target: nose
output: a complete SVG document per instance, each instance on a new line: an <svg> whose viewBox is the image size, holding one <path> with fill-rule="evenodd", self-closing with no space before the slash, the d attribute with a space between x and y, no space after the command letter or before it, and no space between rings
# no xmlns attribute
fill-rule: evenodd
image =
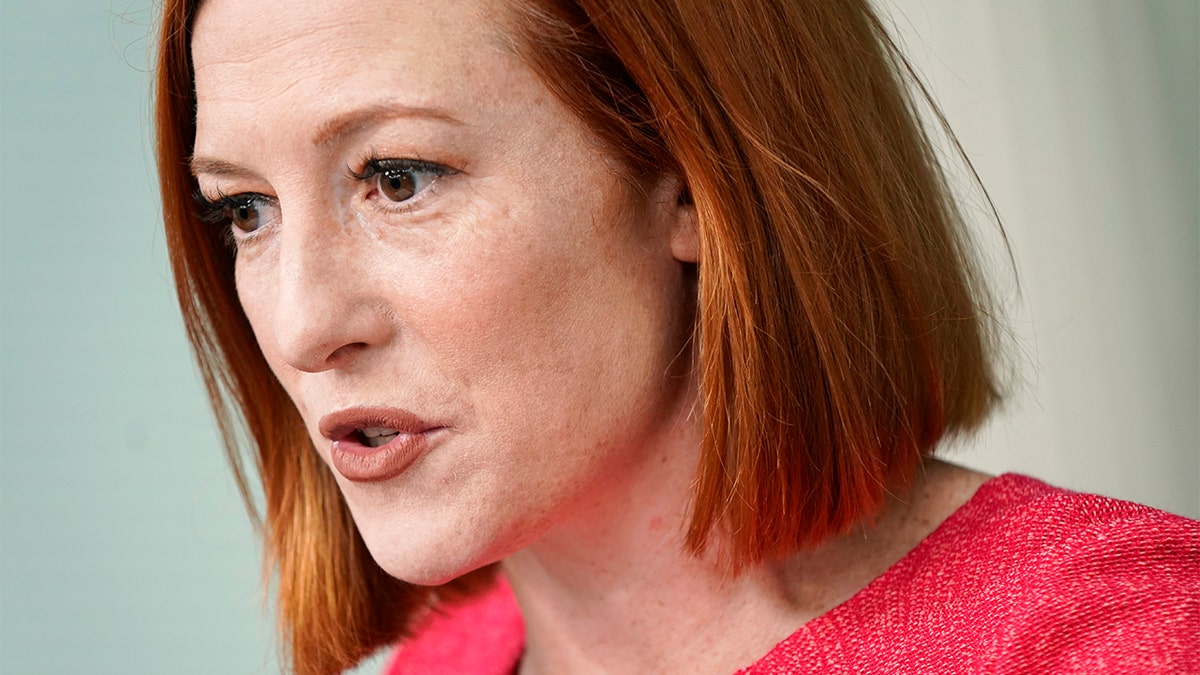
<svg viewBox="0 0 1200 675"><path fill-rule="evenodd" d="M373 260L369 251L361 250L369 238L355 235L353 228L321 214L311 212L301 219L285 220L278 234L276 258L277 292L271 325L276 348L283 359L293 368L307 372L352 368L374 349L385 345L392 337L391 316L376 284L368 277L369 267L363 261Z"/></svg>

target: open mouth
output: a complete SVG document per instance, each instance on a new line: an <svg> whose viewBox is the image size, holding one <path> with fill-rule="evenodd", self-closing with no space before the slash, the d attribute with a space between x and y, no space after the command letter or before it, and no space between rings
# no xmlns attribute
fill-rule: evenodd
<svg viewBox="0 0 1200 675"><path fill-rule="evenodd" d="M325 416L319 423L320 433L331 441L362 449L379 449L400 438L423 436L442 427L438 424L427 422L417 415L402 409L382 407L352 407Z"/></svg>
<svg viewBox="0 0 1200 675"><path fill-rule="evenodd" d="M334 468L344 477L354 482L376 482L388 480L400 475L444 436L439 432L449 427L439 421L426 421L416 414L402 409L376 406L362 406L349 408L328 414L319 421L319 432L331 442L329 458Z"/></svg>
<svg viewBox="0 0 1200 675"><path fill-rule="evenodd" d="M351 438L364 446L372 448L382 447L397 437L401 432L395 429L383 427L366 427L356 431L351 434Z"/></svg>

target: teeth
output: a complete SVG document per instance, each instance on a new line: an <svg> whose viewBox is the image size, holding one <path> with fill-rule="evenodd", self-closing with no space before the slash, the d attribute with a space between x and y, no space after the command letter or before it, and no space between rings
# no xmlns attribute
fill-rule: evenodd
<svg viewBox="0 0 1200 675"><path fill-rule="evenodd" d="M368 427L360 430L364 443L367 447L376 448L385 445L397 436L399 432L395 429L376 427Z"/></svg>
<svg viewBox="0 0 1200 675"><path fill-rule="evenodd" d="M380 436L390 435L394 436L397 432L396 430L388 428L376 427L369 427L361 429L362 435L368 438L372 438Z"/></svg>

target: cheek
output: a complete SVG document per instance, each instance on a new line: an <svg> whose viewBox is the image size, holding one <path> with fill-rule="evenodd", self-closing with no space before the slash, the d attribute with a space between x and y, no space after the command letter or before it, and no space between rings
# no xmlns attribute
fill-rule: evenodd
<svg viewBox="0 0 1200 675"><path fill-rule="evenodd" d="M272 332L266 329L273 323L276 306L269 299L275 297L275 290L269 276L252 266L248 266L239 261L235 266L235 283L239 302L254 334L260 350L273 370L279 375L279 356L272 337Z"/></svg>
<svg viewBox="0 0 1200 675"><path fill-rule="evenodd" d="M463 247L461 257L439 275L426 297L437 297L426 320L419 321L438 361L438 370L449 372L476 398L472 404L485 409L518 398L520 415L539 414L554 418L574 412L562 408L629 387L629 378L645 376L649 361L658 359L653 346L654 338L664 339L664 295L670 287L655 270L644 249L619 235L633 226L614 216L616 222L596 227L585 214L509 214L524 226L524 234Z"/></svg>
<svg viewBox="0 0 1200 675"><path fill-rule="evenodd" d="M314 426L313 417L310 413L309 398L303 395L301 373L288 364L282 353L275 335L274 328L277 313L289 310L275 301L279 292L278 280L268 265L245 264L239 261L235 268L235 281L240 304L254 335L257 346L275 377L282 385L312 433ZM314 442L319 441L314 435Z"/></svg>

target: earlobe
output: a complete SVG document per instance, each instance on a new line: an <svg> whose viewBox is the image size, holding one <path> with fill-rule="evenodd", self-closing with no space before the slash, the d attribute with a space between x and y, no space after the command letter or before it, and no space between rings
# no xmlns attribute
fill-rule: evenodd
<svg viewBox="0 0 1200 675"><path fill-rule="evenodd" d="M671 246L672 254L679 262L697 263L699 259L699 241L698 226L695 207L689 188L676 178L672 182L675 189L675 198L672 202L673 215Z"/></svg>

